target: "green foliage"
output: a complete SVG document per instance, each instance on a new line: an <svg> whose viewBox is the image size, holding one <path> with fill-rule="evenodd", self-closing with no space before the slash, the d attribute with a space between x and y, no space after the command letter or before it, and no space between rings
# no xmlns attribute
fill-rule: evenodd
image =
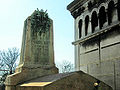
<svg viewBox="0 0 120 90"><path fill-rule="evenodd" d="M38 8L37 10L35 10L33 14L31 16L31 23L32 33L34 34L35 33L39 33L41 35L43 33L44 33L49 30L51 22L50 17L49 19L47 11L44 12L43 8L42 10L41 8L40 12Z"/></svg>

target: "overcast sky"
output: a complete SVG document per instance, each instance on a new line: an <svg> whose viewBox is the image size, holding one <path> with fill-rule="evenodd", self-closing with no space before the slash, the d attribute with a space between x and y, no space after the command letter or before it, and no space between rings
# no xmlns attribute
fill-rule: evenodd
<svg viewBox="0 0 120 90"><path fill-rule="evenodd" d="M69 3L73 1L74 0L0 0L0 50L6 49L14 47L21 49L22 38L24 21L27 17L31 15L35 9L39 8L40 11L40 9L47 10L50 18L53 19L54 27L54 43L55 57L55 61L57 62L61 62L64 60L68 60L72 62L74 62L74 47L71 43L74 39L74 22L73 18L70 13L66 8Z"/></svg>

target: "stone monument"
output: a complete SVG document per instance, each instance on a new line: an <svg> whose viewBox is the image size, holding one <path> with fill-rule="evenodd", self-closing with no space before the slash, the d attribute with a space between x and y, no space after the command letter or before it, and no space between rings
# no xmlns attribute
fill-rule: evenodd
<svg viewBox="0 0 120 90"><path fill-rule="evenodd" d="M9 75L6 80L5 85L6 83L6 90L15 90L15 86L18 84L28 80L42 76L47 75L58 73L58 69L55 67L54 60L53 35L53 22L48 16L47 12L42 10L39 11L38 9L34 11L32 15L27 18L24 23L24 28L23 33L22 44L20 60L19 66L17 68L15 72L15 74Z"/></svg>

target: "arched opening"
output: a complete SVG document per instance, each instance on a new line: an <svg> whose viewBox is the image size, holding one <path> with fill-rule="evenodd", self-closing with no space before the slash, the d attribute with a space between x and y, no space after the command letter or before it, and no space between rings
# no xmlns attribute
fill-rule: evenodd
<svg viewBox="0 0 120 90"><path fill-rule="evenodd" d="M108 24L110 25L112 22L113 17L115 8L114 1L110 1L108 5Z"/></svg>
<svg viewBox="0 0 120 90"><path fill-rule="evenodd" d="M96 32L95 31L95 29L98 25L98 19L96 11L95 10L92 14L91 22L92 26L92 33Z"/></svg>
<svg viewBox="0 0 120 90"><path fill-rule="evenodd" d="M89 16L87 15L85 19L85 37L88 33L88 29L89 21Z"/></svg>
<svg viewBox="0 0 120 90"><path fill-rule="evenodd" d="M105 7L103 5L100 9L99 14L99 25L101 30L103 26L106 21L107 21L106 16Z"/></svg>
<svg viewBox="0 0 120 90"><path fill-rule="evenodd" d="M117 8L118 14L118 19L120 22L120 0L118 0Z"/></svg>
<svg viewBox="0 0 120 90"><path fill-rule="evenodd" d="M78 24L79 30L79 38L83 37L82 36L82 20L80 19Z"/></svg>

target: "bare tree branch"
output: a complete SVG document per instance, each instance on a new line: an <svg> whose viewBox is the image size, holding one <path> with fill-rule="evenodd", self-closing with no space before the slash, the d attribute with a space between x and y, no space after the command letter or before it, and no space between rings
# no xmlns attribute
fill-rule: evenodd
<svg viewBox="0 0 120 90"><path fill-rule="evenodd" d="M19 50L16 48L8 48L8 50L6 51L4 50L0 52L0 58L4 65L5 64L7 66L10 71L10 74L12 74L14 69L14 65L17 59L20 54L19 55Z"/></svg>
<svg viewBox="0 0 120 90"><path fill-rule="evenodd" d="M70 72L74 71L74 64L73 64L69 61L65 60L60 64L61 63L57 63L57 67L59 68L59 72L62 73Z"/></svg>

